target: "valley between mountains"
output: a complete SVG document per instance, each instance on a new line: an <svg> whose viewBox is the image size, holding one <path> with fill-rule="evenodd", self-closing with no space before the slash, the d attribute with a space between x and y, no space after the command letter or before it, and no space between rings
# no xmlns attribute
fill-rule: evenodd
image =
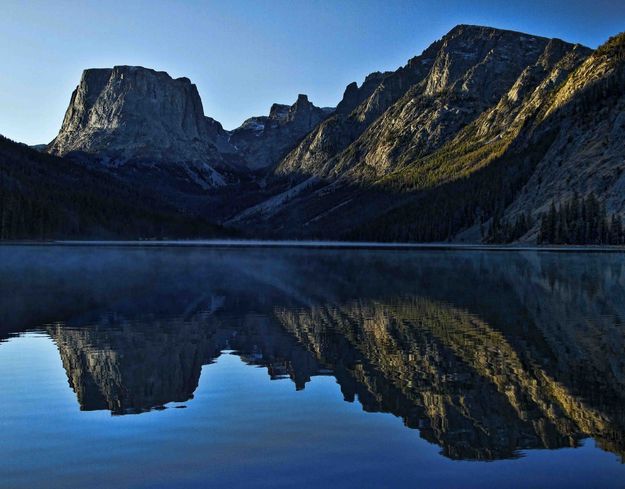
<svg viewBox="0 0 625 489"><path fill-rule="evenodd" d="M172 79L167 73L130 65L85 70L72 96L57 137L45 146L33 148L0 138L0 239L111 238L183 238L233 236L253 238L492 243L625 244L625 200L625 34L616 35L596 50L559 40L481 26L459 25L395 71L372 73L359 83L349 83L336 107L318 107L303 94L291 105L273 104L266 115L252 117L231 132L205 114L196 86L187 78Z"/></svg>

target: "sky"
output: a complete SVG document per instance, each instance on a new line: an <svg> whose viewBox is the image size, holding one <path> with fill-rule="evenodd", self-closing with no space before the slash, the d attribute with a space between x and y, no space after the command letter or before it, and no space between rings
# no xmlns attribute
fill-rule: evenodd
<svg viewBox="0 0 625 489"><path fill-rule="evenodd" d="M78 83L83 68L138 65L168 72L173 77L187 76L196 84L203 102L205 114L220 121L226 129L233 129L250 116L267 114L272 102L293 104L299 93L305 93L316 106L333 106L338 103L347 84L355 80L360 84L369 72L396 69L458 24L475 24L515 30L580 43L594 48L611 36L625 29L625 0L475 0L471 1L449 0L309 0L133 1L0 0L0 134L27 144L47 143L56 137L72 92Z"/></svg>

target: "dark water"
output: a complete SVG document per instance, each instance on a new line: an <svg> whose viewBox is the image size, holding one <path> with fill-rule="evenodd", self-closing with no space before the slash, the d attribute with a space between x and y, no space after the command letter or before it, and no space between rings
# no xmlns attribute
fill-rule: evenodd
<svg viewBox="0 0 625 489"><path fill-rule="evenodd" d="M454 488L625 487L625 256L618 254L567 254L524 252L349 250L97 247L37 247L0 247L0 487L5 488L347 487L360 488L434 487Z"/></svg>

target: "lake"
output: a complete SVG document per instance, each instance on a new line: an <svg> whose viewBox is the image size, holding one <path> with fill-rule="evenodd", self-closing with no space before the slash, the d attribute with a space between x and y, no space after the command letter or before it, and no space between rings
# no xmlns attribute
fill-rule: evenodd
<svg viewBox="0 0 625 489"><path fill-rule="evenodd" d="M625 258L621 253L549 253L533 251L287 248L207 246L183 247L119 245L115 246L0 246L0 486L4 488L318 488L390 488L413 487L476 488L625 488Z"/></svg>

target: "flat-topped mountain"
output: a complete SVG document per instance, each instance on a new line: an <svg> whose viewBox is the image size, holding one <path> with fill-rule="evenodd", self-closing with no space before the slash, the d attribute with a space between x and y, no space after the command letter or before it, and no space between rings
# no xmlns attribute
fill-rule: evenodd
<svg viewBox="0 0 625 489"><path fill-rule="evenodd" d="M112 68L84 70L78 86L73 93L59 135L49 144L49 152L58 155L87 156L108 166L137 165L177 165L172 171L184 173L186 179L205 189L223 185L226 179L223 170L230 167L224 156L233 152L226 133L218 122L204 115L201 99L195 85L187 78L172 79L167 73L134 66L117 66Z"/></svg>
<svg viewBox="0 0 625 489"><path fill-rule="evenodd" d="M175 162L204 161L221 161L220 151L230 151L226 133L218 122L204 115L202 103L195 85L187 78L172 79L167 73L134 66L117 66L113 68L84 70L78 86L74 92L58 135L50 144L49 152L61 155L76 151L107 156L119 164L132 159Z"/></svg>

